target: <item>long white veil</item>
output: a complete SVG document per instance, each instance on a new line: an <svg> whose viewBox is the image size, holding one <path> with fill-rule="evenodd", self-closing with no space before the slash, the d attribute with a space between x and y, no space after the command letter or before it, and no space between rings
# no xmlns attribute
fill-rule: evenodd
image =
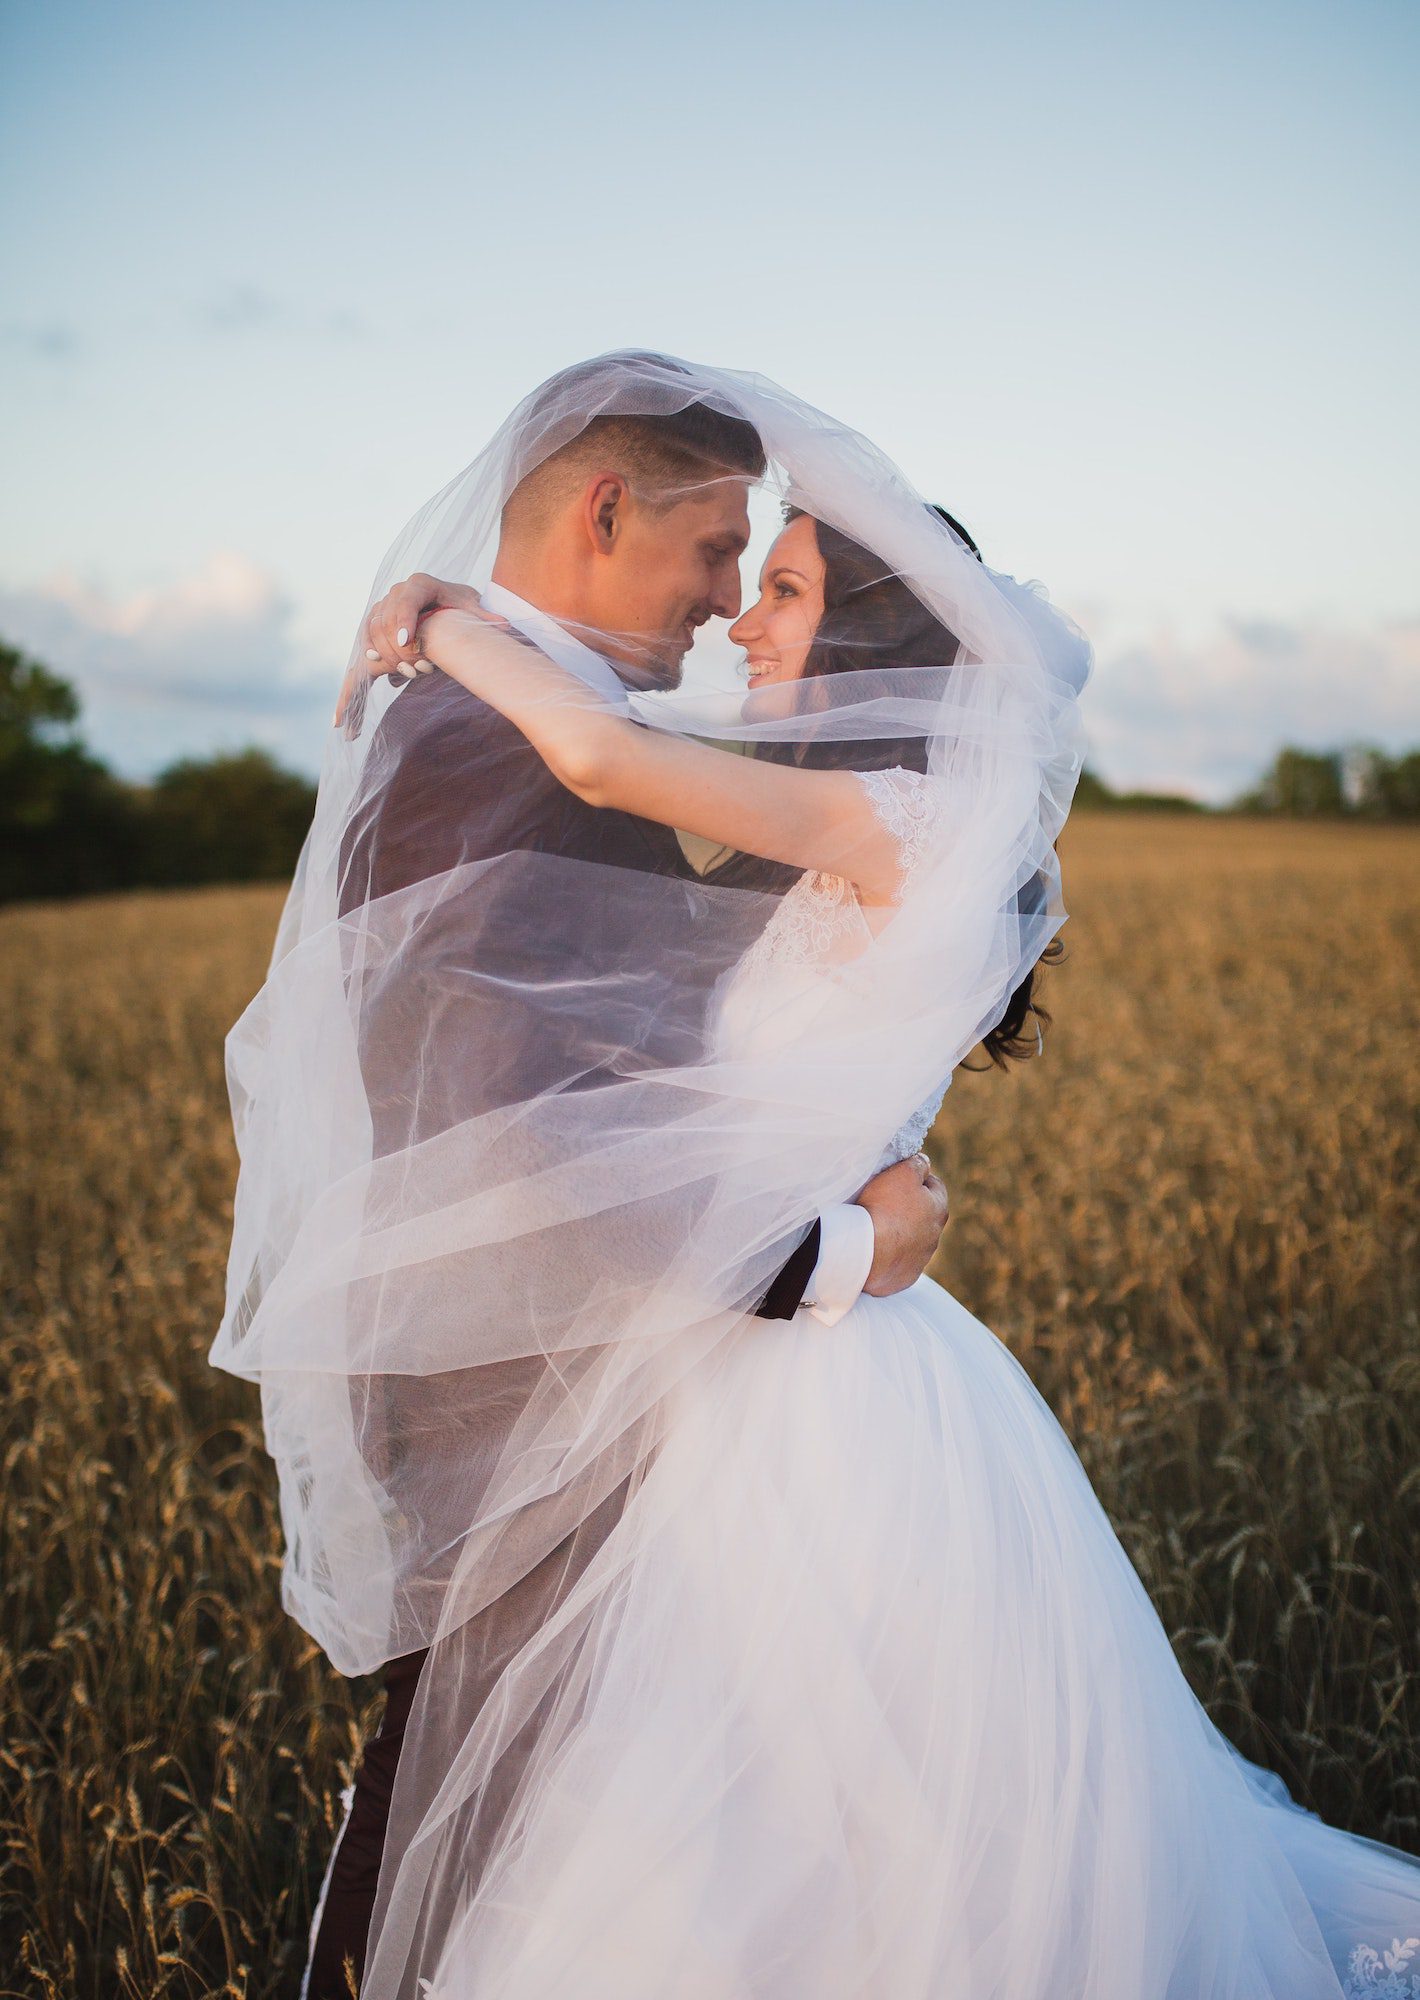
<svg viewBox="0 0 1420 2000"><path fill-rule="evenodd" d="M696 880L653 843L607 858L505 829L492 848L463 825L469 799L515 797L528 752L442 676L373 688L357 736L331 730L316 809L264 985L228 1038L229 1081L241 1157L225 1316L211 1358L260 1384L268 1444L280 1472L287 1607L346 1674L431 1646L394 1803L365 1992L416 1994L478 1879L514 1841L528 1790L575 1733L590 1677L616 1635L618 1591L660 1528L646 1476L677 1409L730 1344L754 1337L747 1314L812 1216L862 1187L890 1134L991 1028L1064 919L1054 847L1080 770L1088 645L1037 589L991 571L870 443L761 378L633 353L568 370L523 403L476 460L423 508L390 548L369 601L410 572L485 583L504 504L520 480L595 420L707 412L757 432L766 465L760 492L824 522L868 561L860 616L841 620L843 657L790 691L654 696L640 710L654 726L751 744L761 756L918 772L934 798L932 844L890 922L825 979L819 1001L771 1057L719 1046L712 1030L719 998L776 907L783 877Z"/></svg>

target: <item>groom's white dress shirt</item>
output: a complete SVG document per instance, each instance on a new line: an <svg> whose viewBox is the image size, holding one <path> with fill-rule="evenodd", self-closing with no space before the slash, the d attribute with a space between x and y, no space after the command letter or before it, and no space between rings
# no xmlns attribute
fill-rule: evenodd
<svg viewBox="0 0 1420 2000"><path fill-rule="evenodd" d="M872 1219L866 1210L853 1202L829 1206L820 1215L820 1251L800 1307L828 1326L837 1322L859 1298L871 1267L874 1245ZM606 660L554 619L504 587L492 582L480 593L485 608L513 626L551 659L604 696L610 704L630 716L631 710L625 687Z"/></svg>

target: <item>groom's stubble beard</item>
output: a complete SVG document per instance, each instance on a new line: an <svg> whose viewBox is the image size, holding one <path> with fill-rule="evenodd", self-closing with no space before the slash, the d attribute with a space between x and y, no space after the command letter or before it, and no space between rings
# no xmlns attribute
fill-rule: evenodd
<svg viewBox="0 0 1420 2000"><path fill-rule="evenodd" d="M599 649L629 686L669 692L682 686L686 658L699 631L714 617L734 618L739 612L743 590L738 563L749 538L748 492L750 481L727 469L718 469L663 502L643 493L639 499L628 493L629 510L623 517L622 588L600 602L605 625ZM645 616L649 610L660 624L660 630Z"/></svg>
<svg viewBox="0 0 1420 2000"><path fill-rule="evenodd" d="M621 681L629 688L638 692L671 692L679 688L683 682L685 659L683 654L673 660L662 660L649 653L640 657L628 656L605 650L603 654Z"/></svg>
<svg viewBox="0 0 1420 2000"><path fill-rule="evenodd" d="M492 567L495 580L537 605L608 662L626 686L637 691L673 691L682 685L685 660L698 632L713 617L737 617L741 598L739 558L748 539L747 482L741 475L718 473L667 507L639 503L628 493L629 507L622 517L620 554L588 589L585 563L578 563L579 536L565 519L547 540L504 537Z"/></svg>
<svg viewBox="0 0 1420 2000"><path fill-rule="evenodd" d="M579 630L573 623L570 628L605 659L626 686L638 692L673 692L681 686L690 645L686 644L678 628L674 634L649 634L584 627ZM706 611L697 618L697 632L714 614Z"/></svg>

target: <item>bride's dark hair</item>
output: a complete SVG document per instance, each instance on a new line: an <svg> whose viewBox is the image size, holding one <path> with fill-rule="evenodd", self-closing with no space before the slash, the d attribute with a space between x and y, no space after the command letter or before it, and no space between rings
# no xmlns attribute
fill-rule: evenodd
<svg viewBox="0 0 1420 2000"><path fill-rule="evenodd" d="M804 680L853 671L950 664L961 653L961 642L878 556L828 524L810 515L824 566L824 611L802 672ZM1035 1054L1041 1044L1035 1029L1026 1031L1031 1016L1042 1032L1052 1015L1034 1000L1035 975L1041 965L1056 963L1065 953L1058 935L1015 989L999 1022L982 1038L981 1047L996 1067ZM925 741L915 738L880 743L819 741L792 746L797 762L816 767L885 768L896 765L925 771ZM1017 892L1016 905L1022 918L1038 913L1046 892L1046 882L1039 872ZM980 562L981 550L966 529L943 506L932 509ZM805 510L786 505L785 524L804 515Z"/></svg>

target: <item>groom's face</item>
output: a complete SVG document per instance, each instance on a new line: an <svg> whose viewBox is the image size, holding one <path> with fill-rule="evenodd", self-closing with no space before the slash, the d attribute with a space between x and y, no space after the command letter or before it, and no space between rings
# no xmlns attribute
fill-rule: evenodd
<svg viewBox="0 0 1420 2000"><path fill-rule="evenodd" d="M684 658L699 628L711 617L736 618L741 606L740 558L750 537L746 480L727 477L711 481L669 504L651 505L624 495L617 532L602 566L597 619L608 636L605 647L644 667L663 686L679 685Z"/></svg>

